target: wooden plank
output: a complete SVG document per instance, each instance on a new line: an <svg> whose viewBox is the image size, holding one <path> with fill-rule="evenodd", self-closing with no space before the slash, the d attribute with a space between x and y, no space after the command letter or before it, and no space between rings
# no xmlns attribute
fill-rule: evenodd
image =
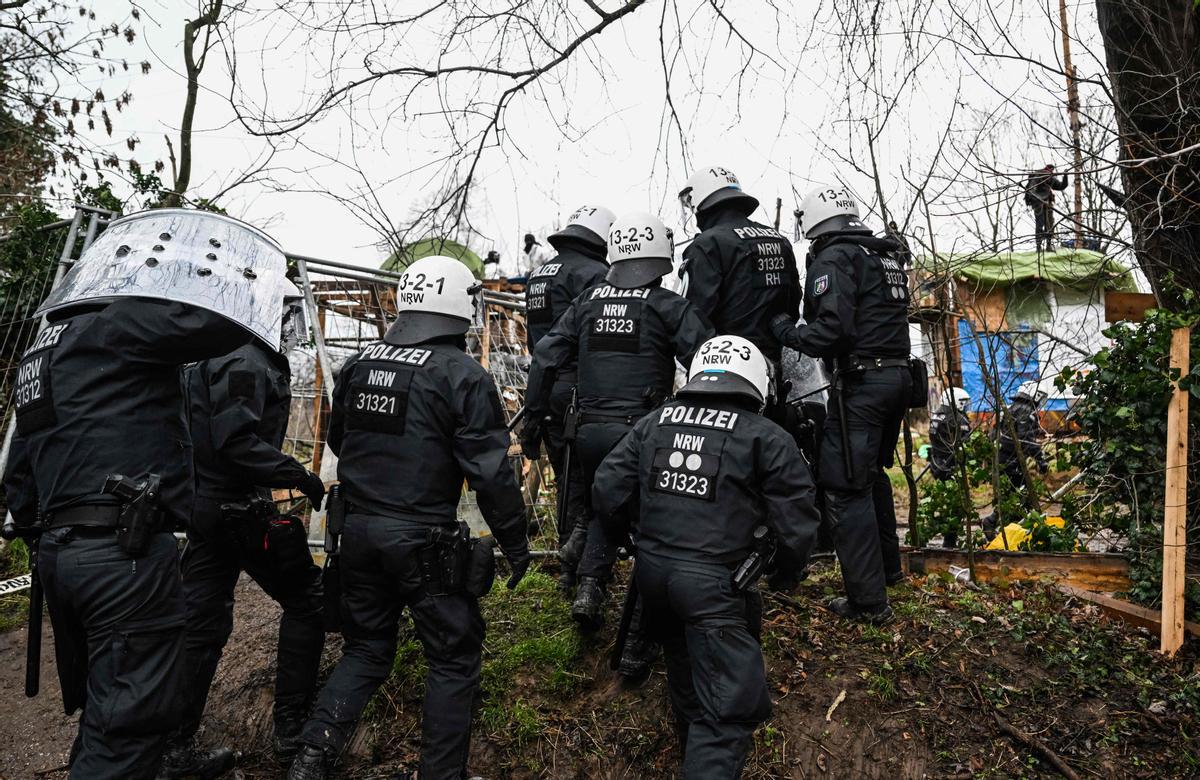
<svg viewBox="0 0 1200 780"><path fill-rule="evenodd" d="M1128 561L1123 555L1094 553L1050 553L990 550L975 550L975 578L981 582L1035 581L1048 578L1088 590L1108 592L1127 590L1130 586ZM910 554L910 560L923 559L925 572L947 571L950 566L966 567L968 562L966 551L940 548L927 548Z"/></svg>
<svg viewBox="0 0 1200 780"><path fill-rule="evenodd" d="M1168 411L1167 432L1166 477L1163 537L1162 624L1160 651L1173 656L1182 646L1184 631L1184 598L1185 578L1188 434L1188 403L1189 393L1176 383ZM1178 369L1180 377L1189 373L1190 328L1183 327L1173 330L1170 353L1170 366L1172 370Z"/></svg>
<svg viewBox="0 0 1200 780"><path fill-rule="evenodd" d="M1155 295L1143 293L1115 292L1105 291L1105 318L1107 323L1114 323L1122 321L1133 322L1139 322L1143 321L1148 310L1157 306Z"/></svg>
<svg viewBox="0 0 1200 780"><path fill-rule="evenodd" d="M1161 634L1161 612L1114 598L1105 594L1095 593L1065 584L1058 584L1058 589L1066 594L1097 605L1106 614L1132 625L1145 628L1156 635ZM1200 624L1188 621L1184 623L1185 632L1200 638Z"/></svg>

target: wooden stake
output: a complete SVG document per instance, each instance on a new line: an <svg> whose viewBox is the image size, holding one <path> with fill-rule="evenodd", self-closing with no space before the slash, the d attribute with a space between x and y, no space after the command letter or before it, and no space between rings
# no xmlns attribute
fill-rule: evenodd
<svg viewBox="0 0 1200 780"><path fill-rule="evenodd" d="M1188 440L1188 403L1189 393L1176 383L1168 411L1166 458L1166 475L1163 541L1162 628L1160 639L1160 651L1168 655L1174 655L1182 645L1184 634L1184 598L1185 576ZM1189 369L1190 327L1181 327L1173 331L1170 352L1170 366L1172 370L1178 369L1180 377L1187 376Z"/></svg>
<svg viewBox="0 0 1200 780"><path fill-rule="evenodd" d="M1067 105L1074 156L1074 230L1076 251L1082 249L1082 185L1081 177L1082 167L1082 154L1080 137L1081 123L1079 112L1079 103L1078 86L1071 57L1069 32L1066 0L1060 0L1060 17L1065 70L1067 81Z"/></svg>
<svg viewBox="0 0 1200 780"><path fill-rule="evenodd" d="M324 445L322 428L323 424L322 405L325 398L324 391L324 373L317 364L314 385L315 393L313 403L313 437L314 445L313 449L311 471L319 475ZM317 327L324 335L326 322L326 312L325 308L319 308Z"/></svg>

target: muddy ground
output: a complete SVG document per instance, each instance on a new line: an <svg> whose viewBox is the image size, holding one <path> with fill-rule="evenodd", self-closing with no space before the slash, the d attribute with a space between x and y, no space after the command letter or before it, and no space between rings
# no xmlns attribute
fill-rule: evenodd
<svg viewBox="0 0 1200 780"><path fill-rule="evenodd" d="M884 629L842 624L818 606L838 586L836 571L825 565L792 596L767 595L764 640L776 714L757 732L746 778L1054 777L1056 760L1081 777L1200 777L1200 673L1194 644L1173 662L1155 655L1150 637L1110 623L1089 606L1071 601L1046 584L974 589L930 576L894 590L897 621ZM548 573L529 577L514 594L497 588L485 603L489 624L483 679L484 694L473 740L471 770L487 778L665 778L674 777L679 757L672 735L661 667L641 689L624 690L605 666L617 606L612 605L608 630L593 638L579 638ZM241 583L236 626L209 703L203 738L233 744L245 752L240 777L257 779L283 776L268 756L276 607L255 585ZM0 778L65 777L50 770L63 764L74 730L58 704L48 636L43 663L43 696L31 701L22 696L24 631L0 636L0 771ZM344 763L341 777L387 777L413 760L418 749L423 663L410 627L404 627L392 677L372 703ZM341 642L332 638L326 648L325 671L336 658Z"/></svg>

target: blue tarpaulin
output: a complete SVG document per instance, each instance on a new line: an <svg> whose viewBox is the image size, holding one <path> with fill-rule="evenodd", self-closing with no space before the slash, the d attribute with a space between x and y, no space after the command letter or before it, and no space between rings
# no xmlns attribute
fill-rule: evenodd
<svg viewBox="0 0 1200 780"><path fill-rule="evenodd" d="M970 412L996 412L994 387L998 387L1005 401L1011 398L1023 382L1039 379L1038 332L1030 330L1017 330L997 332L975 331L971 323L964 318L958 322L963 387L971 396Z"/></svg>

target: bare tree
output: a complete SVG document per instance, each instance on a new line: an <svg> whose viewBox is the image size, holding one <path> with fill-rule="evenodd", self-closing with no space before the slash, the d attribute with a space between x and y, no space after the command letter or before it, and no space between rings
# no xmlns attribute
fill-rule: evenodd
<svg viewBox="0 0 1200 780"><path fill-rule="evenodd" d="M472 198L490 154L525 158L541 151L525 148L507 119L514 108L534 109L569 142L582 140L593 127L575 125L577 108L601 104L612 96L572 94L572 79L580 74L606 79L622 36L635 29L656 32L664 97L657 160L687 159L684 108L678 99L703 90L704 46L739 52L730 95L740 97L759 67L786 70L741 32L731 4L714 0L666 1L658 13L645 10L645 0L511 0L488 7L464 0L431 1L415 11L392 10L345 0L295 9L281 6L231 31L225 46L234 82L230 100L246 130L258 136L298 138L330 115L344 119L350 151L326 157L360 184L334 195L393 250L413 238L465 236L478 229L472 220ZM302 56L320 52L321 71L307 73L298 93L274 94L261 87L258 66L236 42L255 24L268 24L272 30L286 29L303 38ZM429 142L428 157L400 171L368 171L357 165L354 148L398 124L421 128L422 140ZM423 194L412 213L395 215L395 207L378 202L380 190L402 181ZM783 6L768 0L737 11L757 11L781 17ZM328 189L324 181L315 180L313 190Z"/></svg>

